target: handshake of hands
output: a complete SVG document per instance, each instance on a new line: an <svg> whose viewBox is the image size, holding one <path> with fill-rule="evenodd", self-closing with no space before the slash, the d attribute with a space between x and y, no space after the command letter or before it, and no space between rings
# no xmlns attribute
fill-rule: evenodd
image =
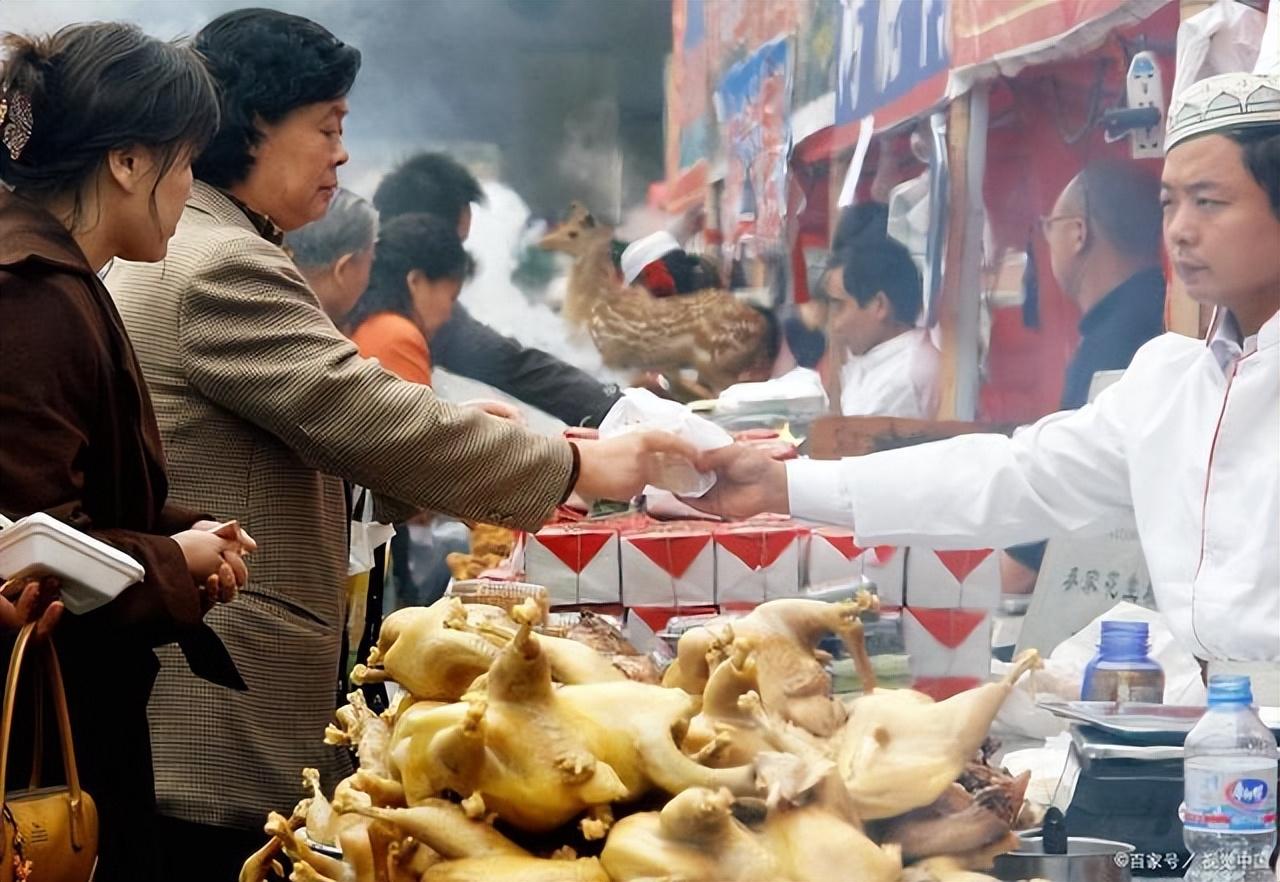
<svg viewBox="0 0 1280 882"><path fill-rule="evenodd" d="M735 519L745 518L762 512L789 513L786 466L748 444L737 443L714 450L701 452L684 440L665 432L639 431L600 441L577 441L581 463L577 492L585 498L625 500L640 494L646 485L656 483L653 479L663 455L682 457L692 463L699 472L715 472L717 480L713 488L701 497L682 499L686 504L707 513Z"/></svg>

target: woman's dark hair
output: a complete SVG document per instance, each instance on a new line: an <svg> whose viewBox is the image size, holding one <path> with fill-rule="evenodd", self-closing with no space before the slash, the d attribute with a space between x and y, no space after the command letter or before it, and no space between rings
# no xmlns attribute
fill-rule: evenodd
<svg viewBox="0 0 1280 882"><path fill-rule="evenodd" d="M434 215L457 225L464 210L472 203L483 203L485 198L479 182L463 165L444 153L428 152L415 155L384 176L373 195L373 201L384 221L407 213L425 213Z"/></svg>
<svg viewBox="0 0 1280 882"><path fill-rule="evenodd" d="M19 193L40 202L74 192L73 222L79 223L84 193L110 151L139 145L154 151L159 164L156 184L187 149L199 153L218 128L218 109L215 87L201 60L189 47L152 38L133 25L117 23L74 24L42 38L9 33L0 38L5 58L0 64L0 97L10 106L4 131L10 146L0 147L0 178ZM30 133L15 159L10 147L20 142L8 130L19 124L13 107L30 104Z"/></svg>
<svg viewBox="0 0 1280 882"><path fill-rule="evenodd" d="M308 19L268 9L250 8L226 13L206 25L195 37L195 49L203 56L220 90L222 117L217 133L195 163L196 178L224 189L245 180L254 161L250 151L263 139L260 123L276 124L291 112L306 105L343 98L350 90L361 63L360 51L344 43L320 25Z"/></svg>
<svg viewBox="0 0 1280 882"><path fill-rule="evenodd" d="M1267 193L1273 214L1280 220L1280 125L1232 128L1221 133L1242 147L1244 164L1261 188Z"/></svg>
<svg viewBox="0 0 1280 882"><path fill-rule="evenodd" d="M661 258L674 282L676 291L680 294L693 293L709 289L719 288L719 277L702 257L680 250L676 250L665 255Z"/></svg>
<svg viewBox="0 0 1280 882"><path fill-rule="evenodd" d="M381 226L376 244L369 286L345 320L348 327L354 329L366 319L378 313L389 312L413 318L413 305L405 277L413 270L419 270L431 281L446 279L465 281L473 272L474 264L457 234L456 225L433 215L418 213L396 217Z"/></svg>
<svg viewBox="0 0 1280 882"><path fill-rule="evenodd" d="M821 361L826 351L826 337L822 330L809 328L799 315L790 315L783 321L783 330L786 343L799 367L815 369Z"/></svg>

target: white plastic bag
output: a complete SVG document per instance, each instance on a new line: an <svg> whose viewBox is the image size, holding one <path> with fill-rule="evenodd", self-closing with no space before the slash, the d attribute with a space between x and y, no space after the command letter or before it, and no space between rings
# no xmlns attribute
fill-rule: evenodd
<svg viewBox="0 0 1280 882"><path fill-rule="evenodd" d="M1216 74L1252 71L1259 62L1259 52L1263 44L1263 35L1268 18L1258 11L1233 0L1219 0L1214 4L1182 22L1177 35L1176 70L1172 93L1175 98L1193 83Z"/></svg>
<svg viewBox="0 0 1280 882"><path fill-rule="evenodd" d="M371 492L360 487L352 485L352 518L350 530L348 576L354 576L370 571L374 567L376 549L389 542L394 534L394 526L380 523L372 520L373 504L373 496Z"/></svg>
<svg viewBox="0 0 1280 882"><path fill-rule="evenodd" d="M724 429L694 414L681 404L662 399L645 389L629 388L601 422L599 429L601 439L608 439L636 431L658 430L670 433L687 441L700 451L709 451L730 445L733 439ZM714 473L698 473L684 458L659 455L663 457L656 465L655 487L686 497L697 497L705 494L715 485Z"/></svg>

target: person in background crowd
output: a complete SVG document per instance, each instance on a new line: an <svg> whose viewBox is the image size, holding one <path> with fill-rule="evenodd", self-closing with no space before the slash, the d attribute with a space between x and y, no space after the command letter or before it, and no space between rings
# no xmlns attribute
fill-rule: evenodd
<svg viewBox="0 0 1280 882"><path fill-rule="evenodd" d="M502 336L472 316L463 305L456 305L451 320L437 332L431 349L435 365L489 385L572 426L597 426L621 395L616 387L602 385L588 374L540 350L528 348L512 338ZM471 227L471 205L485 199L479 183L462 165L443 153L417 153L382 178L372 199L384 223L403 213L429 213L455 224L459 236L465 243Z"/></svg>
<svg viewBox="0 0 1280 882"><path fill-rule="evenodd" d="M1099 161L1088 165L1066 185L1049 215L1040 222L1049 247L1052 273L1063 291L1081 308L1080 342L1067 367L1059 410L1077 409L1087 403L1090 385L1095 372L1125 369L1141 346L1164 332L1165 281L1160 263L1161 225L1158 178L1131 162ZM1046 546L1044 542L1007 549L1000 560L1003 589L1008 593L1028 593L1034 588Z"/></svg>
<svg viewBox="0 0 1280 882"><path fill-rule="evenodd" d="M640 284L656 297L663 297L720 288L718 275L712 266L701 257L684 251L671 233L660 231L629 243L623 250L619 258L619 268L625 285Z"/></svg>
<svg viewBox="0 0 1280 882"><path fill-rule="evenodd" d="M421 510L534 529L574 490L588 497L629 498L643 488L654 453L693 456L692 448L668 435L645 433L590 444L538 437L508 422L442 402L424 385L403 381L364 357L336 328L284 249L282 233L322 217L337 189L337 170L349 158L342 142L347 96L360 65L360 52L308 19L268 9L240 9L217 17L194 40L220 88L222 124L194 165L196 181L163 265L117 261L107 277L158 403L176 499L239 519L263 541L253 577L238 600L209 616L251 688L245 694L210 690L165 657L151 705L158 797L165 824L151 833L169 879L224 881L235 877L244 858L260 844L264 810L287 809L298 800L298 769L317 767L327 788L349 770L349 756L317 738L334 713L346 593L349 512L343 479L372 490L379 504L375 519L393 523Z"/></svg>
<svg viewBox="0 0 1280 882"><path fill-rule="evenodd" d="M344 188L339 188L323 218L286 233L285 245L292 254L295 263L332 322L339 328L345 327L346 317L368 287L374 258L374 248L379 226L377 210L368 200Z"/></svg>
<svg viewBox="0 0 1280 882"><path fill-rule="evenodd" d="M888 205L883 202L872 201L855 204L842 209L832 238L831 251L833 258L848 251L857 241L864 240L876 241L887 236L888 214Z"/></svg>
<svg viewBox="0 0 1280 882"><path fill-rule="evenodd" d="M67 27L50 37L5 36L0 44L0 179L0 225L0 350L7 366L0 373L0 511L12 519L43 511L138 560L146 574L114 600L86 614L62 616L57 639L81 783L97 803L100 824L98 880L135 882L156 878L151 841L155 805L146 707L158 666L152 647L177 641L193 670L213 683L244 688L225 649L201 619L214 604L229 601L248 576L241 555L254 547L252 539L169 502L164 455L150 398L127 334L97 273L113 258L161 261L191 187L191 161L218 127L218 108L213 84L196 53L123 24L86 24ZM6 584L22 591L15 604L0 599L0 622L8 630L39 617L46 632L59 614L55 579ZM61 755L56 725L43 729L45 757ZM226 746L217 737L200 744L200 754L223 752ZM24 786L28 778L11 762L9 786ZM205 467L214 472L222 466L206 456ZM28 720L14 732L30 732Z"/></svg>
<svg viewBox="0 0 1280 882"><path fill-rule="evenodd" d="M827 346L826 337L820 329L810 328L799 315L790 315L783 320L783 335L788 348L797 365L797 370L804 370L815 374L826 352Z"/></svg>
<svg viewBox="0 0 1280 882"><path fill-rule="evenodd" d="M1161 190L1164 242L1173 266L1192 300L1216 307L1206 342L1167 332L1142 346L1121 379L1079 410L1054 413L1011 437L983 434L830 462L796 461L783 466L740 444L702 456L699 468L718 470L718 482L697 507L737 517L765 510L855 527L860 543L956 547L972 541L1001 547L1055 535L1104 535L1120 523L1136 523L1159 609L1176 639L1217 674L1248 673L1258 705L1280 704L1280 461L1275 440L1280 436L1280 142L1280 75L1224 74L1198 81L1171 103Z"/></svg>
<svg viewBox="0 0 1280 882"><path fill-rule="evenodd" d="M871 415L932 419L937 409L937 377L939 357L926 329L916 327L922 307L922 281L908 250L894 239L869 235L856 237L833 257L832 269L824 277L823 292L829 307L828 324L831 345L847 356L839 371L841 413L846 416Z"/></svg>
<svg viewBox="0 0 1280 882"><path fill-rule="evenodd" d="M426 213L398 216L385 224L379 234L369 286L346 318L350 337L365 357L378 358L384 367L401 378L431 385L430 341L450 317L463 284L471 275L475 266L452 225Z"/></svg>

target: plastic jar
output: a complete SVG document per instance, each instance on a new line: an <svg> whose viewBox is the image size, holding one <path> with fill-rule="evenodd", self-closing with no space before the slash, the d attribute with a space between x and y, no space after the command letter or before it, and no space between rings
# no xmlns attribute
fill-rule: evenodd
<svg viewBox="0 0 1280 882"><path fill-rule="evenodd" d="M1101 625L1101 636L1097 654L1086 667L1082 686L1081 699L1085 701L1162 703L1165 678L1161 666L1149 657L1149 632L1147 622L1119 621L1104 621Z"/></svg>

